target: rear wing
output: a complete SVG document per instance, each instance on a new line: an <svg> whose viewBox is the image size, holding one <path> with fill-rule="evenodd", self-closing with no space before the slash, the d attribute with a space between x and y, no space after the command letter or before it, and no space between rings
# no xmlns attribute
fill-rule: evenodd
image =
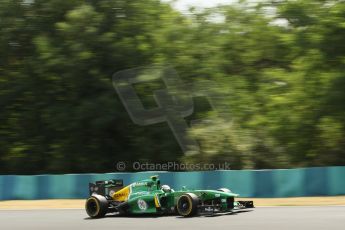
<svg viewBox="0 0 345 230"><path fill-rule="evenodd" d="M97 181L94 183L89 183L89 192L90 196L94 194L96 194L104 196L110 196L114 193L123 188L123 180L119 179L113 179L115 180Z"/></svg>

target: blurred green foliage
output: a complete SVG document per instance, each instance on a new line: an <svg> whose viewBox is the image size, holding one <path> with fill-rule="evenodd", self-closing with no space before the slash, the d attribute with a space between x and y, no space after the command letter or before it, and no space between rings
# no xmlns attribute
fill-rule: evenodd
<svg viewBox="0 0 345 230"><path fill-rule="evenodd" d="M0 0L0 174L11 174L93 172L105 172L114 171L116 161L141 161L160 162L173 161L196 162L230 162L233 169L252 168L284 168L308 166L345 165L345 3L341 0L325 0L265 1L255 5L241 1L237 4L199 11L192 9L189 15L184 15L158 0L67 0ZM228 92L230 97L220 98L226 117L217 115L210 109L206 100L195 100L197 108L193 117L202 118L212 117L210 122L194 124L189 134L199 141L202 151L190 158L184 156L167 124L160 124L142 127L133 124L112 86L111 77L114 72L148 64L169 64L175 67L183 81L189 84L197 84L206 78L216 82L221 86L215 90ZM137 86L139 94L150 94L149 87Z"/></svg>

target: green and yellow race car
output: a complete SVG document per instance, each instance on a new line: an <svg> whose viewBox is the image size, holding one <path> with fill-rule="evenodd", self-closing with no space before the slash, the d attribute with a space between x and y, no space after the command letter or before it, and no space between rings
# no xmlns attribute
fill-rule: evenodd
<svg viewBox="0 0 345 230"><path fill-rule="evenodd" d="M89 184L90 197L86 200L85 208L88 215L92 218L99 218L104 217L107 213L132 214L176 214L185 217L189 217L197 215L231 212L234 210L250 208L254 208L253 201L234 201L238 195L225 188L214 190L189 190L184 187L180 190L175 191L167 185L161 185L160 181L157 176L150 177L152 178L133 183L127 186L123 186L123 180L117 180L99 181Z"/></svg>

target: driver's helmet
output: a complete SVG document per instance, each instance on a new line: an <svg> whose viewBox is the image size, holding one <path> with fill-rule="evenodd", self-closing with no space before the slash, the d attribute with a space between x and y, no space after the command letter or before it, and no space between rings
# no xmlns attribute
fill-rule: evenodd
<svg viewBox="0 0 345 230"><path fill-rule="evenodd" d="M171 192L171 190L170 186L166 185L162 185L161 188L164 192Z"/></svg>

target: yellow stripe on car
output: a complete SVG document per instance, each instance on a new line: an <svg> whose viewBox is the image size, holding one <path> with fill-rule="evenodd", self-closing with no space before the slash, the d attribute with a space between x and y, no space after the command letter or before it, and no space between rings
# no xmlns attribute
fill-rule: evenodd
<svg viewBox="0 0 345 230"><path fill-rule="evenodd" d="M118 201L127 201L130 193L130 186L127 186L125 187L120 190L116 192L112 195L113 200Z"/></svg>
<svg viewBox="0 0 345 230"><path fill-rule="evenodd" d="M161 207L159 200L157 195L155 195L154 199L156 209L157 208Z"/></svg>

